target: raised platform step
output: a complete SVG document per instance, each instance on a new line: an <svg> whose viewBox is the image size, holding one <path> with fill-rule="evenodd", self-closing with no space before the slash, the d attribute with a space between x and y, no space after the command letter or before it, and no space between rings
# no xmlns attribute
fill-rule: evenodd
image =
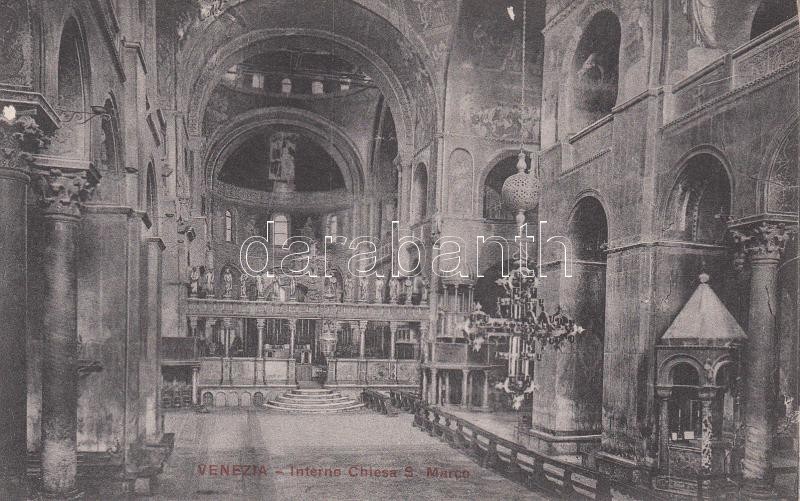
<svg viewBox="0 0 800 501"><path fill-rule="evenodd" d="M300 413L324 413L343 412L362 408L364 404L352 398L344 396L339 392L328 389L314 389L298 388L285 393L270 401L264 405L268 408L285 412Z"/></svg>

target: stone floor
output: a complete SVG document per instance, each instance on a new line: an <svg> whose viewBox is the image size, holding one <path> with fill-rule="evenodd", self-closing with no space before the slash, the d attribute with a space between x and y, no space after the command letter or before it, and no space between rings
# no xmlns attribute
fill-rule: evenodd
<svg viewBox="0 0 800 501"><path fill-rule="evenodd" d="M156 499L288 499L350 500L355 499L548 499L477 465L440 441L411 426L412 417L406 414L392 418L368 412L332 415L289 415L260 411L223 411L204 414L188 412L170 413L166 415L165 431L176 433L176 447L161 478ZM452 478L431 477L435 468L439 473L453 471ZM314 477L309 470L302 477L297 472L306 468L321 469ZM394 472L397 477L369 476L369 468L387 476ZM221 475L222 464L227 467L229 475Z"/></svg>

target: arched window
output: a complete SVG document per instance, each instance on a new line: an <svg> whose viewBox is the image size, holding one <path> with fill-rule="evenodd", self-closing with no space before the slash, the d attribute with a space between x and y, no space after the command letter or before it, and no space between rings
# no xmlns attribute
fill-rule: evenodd
<svg viewBox="0 0 800 501"><path fill-rule="evenodd" d="M233 223L234 225L233 216L230 210L226 210L224 214L225 236L225 242L234 242L234 228Z"/></svg>
<svg viewBox="0 0 800 501"><path fill-rule="evenodd" d="M797 7L796 2L788 0L765 0L760 3L753 19L750 36L751 40L782 24L793 17L797 16Z"/></svg>
<svg viewBox="0 0 800 501"><path fill-rule="evenodd" d="M721 243L726 235L726 219L731 210L730 184L726 170L718 158L710 153L701 153L690 158L678 178L669 199L667 217L664 223L664 233L675 237L693 241L716 244Z"/></svg>
<svg viewBox="0 0 800 501"><path fill-rule="evenodd" d="M53 145L59 154L80 158L86 158L88 135L88 125L73 113L87 111L87 99L89 78L88 71L89 66L81 30L79 24L74 18L70 18L64 26L60 42L57 71L58 83L58 108L64 117L72 117L72 120L65 120L63 127L58 131L58 139Z"/></svg>
<svg viewBox="0 0 800 501"><path fill-rule="evenodd" d="M494 166L485 180L483 194L483 217L487 219L510 221L515 221L515 215L504 207L501 194L503 185L508 177L516 173L517 156L513 156L499 162Z"/></svg>
<svg viewBox="0 0 800 501"><path fill-rule="evenodd" d="M620 23L615 15L609 11L600 11L589 23L579 43L572 63L573 83L573 109L572 124L574 129L578 130L610 113L617 102L619 76L618 72L621 35Z"/></svg>
<svg viewBox="0 0 800 501"><path fill-rule="evenodd" d="M424 163L419 163L414 172L412 197L412 223L418 223L423 221L427 213L428 179L427 169Z"/></svg>

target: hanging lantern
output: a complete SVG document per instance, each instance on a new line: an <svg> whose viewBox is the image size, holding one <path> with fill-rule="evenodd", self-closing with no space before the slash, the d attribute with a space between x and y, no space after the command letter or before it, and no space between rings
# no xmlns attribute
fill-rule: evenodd
<svg viewBox="0 0 800 501"><path fill-rule="evenodd" d="M519 159L517 165L517 172L507 178L502 187L502 198L506 207L516 213L516 222L520 227L525 221L525 212L537 208L541 189L541 183L535 172L526 173L527 166L526 157L526 152L522 149L519 154Z"/></svg>

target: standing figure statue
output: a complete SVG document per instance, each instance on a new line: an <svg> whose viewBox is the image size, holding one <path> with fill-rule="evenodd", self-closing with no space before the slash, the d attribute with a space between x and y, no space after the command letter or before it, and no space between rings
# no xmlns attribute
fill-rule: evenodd
<svg viewBox="0 0 800 501"><path fill-rule="evenodd" d="M205 273L205 280L206 296L214 298L214 273L212 268L206 268Z"/></svg>
<svg viewBox="0 0 800 501"><path fill-rule="evenodd" d="M427 305L429 302L429 280L425 275L421 275L420 294L421 292L420 304Z"/></svg>
<svg viewBox="0 0 800 501"><path fill-rule="evenodd" d="M354 287L355 287L354 278L348 272L344 279L344 283L343 302L348 302L356 300L354 296L355 292Z"/></svg>
<svg viewBox="0 0 800 501"><path fill-rule="evenodd" d="M377 274L375 281L374 287L375 293L375 303L384 303L384 297L385 279L381 276Z"/></svg>
<svg viewBox="0 0 800 501"><path fill-rule="evenodd" d="M194 297L198 295L199 290L200 270L194 265L191 270L190 277L190 295Z"/></svg>
<svg viewBox="0 0 800 501"><path fill-rule="evenodd" d="M230 270L227 266L223 274L223 278L224 290L223 297L228 298L232 297L233 280L233 276Z"/></svg>
<svg viewBox="0 0 800 501"><path fill-rule="evenodd" d="M243 272L240 276L240 294L239 298L242 300L246 300L247 298L247 274Z"/></svg>
<svg viewBox="0 0 800 501"><path fill-rule="evenodd" d="M357 276L358 288L358 301L363 302L367 301L367 297L368 293L367 292L368 282L365 277Z"/></svg>
<svg viewBox="0 0 800 501"><path fill-rule="evenodd" d="M400 290L400 283L398 277L392 277L389 282L389 297L392 304L397 304L399 300Z"/></svg>
<svg viewBox="0 0 800 501"><path fill-rule="evenodd" d="M255 276L256 281L257 293L257 297L260 301L265 299L265 286L264 281L262 275L261 276L260 274Z"/></svg>
<svg viewBox="0 0 800 501"><path fill-rule="evenodd" d="M413 296L414 289L414 285L415 277L409 276L405 278L403 286L404 286L404 291L405 297L404 304L411 305Z"/></svg>

